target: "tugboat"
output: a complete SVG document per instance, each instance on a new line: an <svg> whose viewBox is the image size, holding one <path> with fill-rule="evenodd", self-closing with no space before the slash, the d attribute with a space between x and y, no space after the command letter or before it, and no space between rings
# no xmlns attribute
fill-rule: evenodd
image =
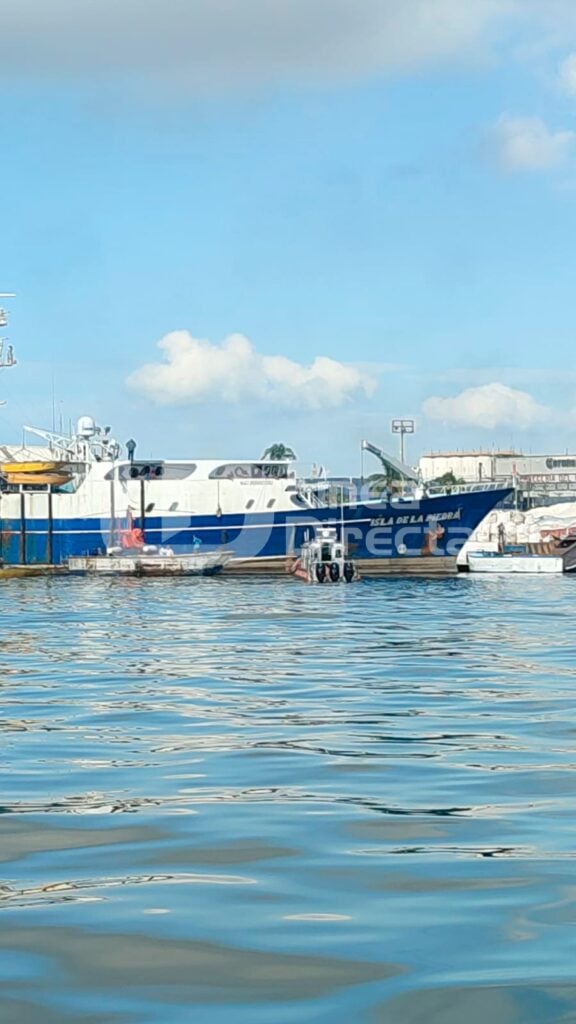
<svg viewBox="0 0 576 1024"><path fill-rule="evenodd" d="M344 546L338 538L337 529L333 527L320 527L316 529L314 538L305 542L302 546L299 557L290 568L290 572L299 579L309 583L323 584L328 583L336 584L342 582L350 583L359 579L359 575L354 563L346 557Z"/></svg>

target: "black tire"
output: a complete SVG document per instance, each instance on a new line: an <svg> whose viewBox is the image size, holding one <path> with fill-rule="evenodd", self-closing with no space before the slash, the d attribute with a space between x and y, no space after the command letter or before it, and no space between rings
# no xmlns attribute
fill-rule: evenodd
<svg viewBox="0 0 576 1024"><path fill-rule="evenodd" d="M339 566L337 562L332 562L329 569L329 573L331 581L335 583L339 581L340 577L340 570Z"/></svg>
<svg viewBox="0 0 576 1024"><path fill-rule="evenodd" d="M347 562L344 564L343 571L344 577L347 583L351 583L354 578L355 572L354 566L351 562Z"/></svg>

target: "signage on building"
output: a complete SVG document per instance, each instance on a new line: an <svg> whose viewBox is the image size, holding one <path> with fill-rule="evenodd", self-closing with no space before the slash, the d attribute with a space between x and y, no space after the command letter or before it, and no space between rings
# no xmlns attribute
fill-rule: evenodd
<svg viewBox="0 0 576 1024"><path fill-rule="evenodd" d="M556 469L563 469L576 468L576 458L570 457L563 458L546 458L546 467L551 470Z"/></svg>

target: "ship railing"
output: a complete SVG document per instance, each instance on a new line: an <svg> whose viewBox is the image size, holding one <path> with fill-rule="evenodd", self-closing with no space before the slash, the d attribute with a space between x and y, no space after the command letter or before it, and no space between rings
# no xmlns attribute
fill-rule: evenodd
<svg viewBox="0 0 576 1024"><path fill-rule="evenodd" d="M504 481L482 481L470 484L457 484L452 487L435 488L431 487L426 488L428 496L452 495L503 490L513 487L512 480Z"/></svg>
<svg viewBox="0 0 576 1024"><path fill-rule="evenodd" d="M308 482L301 480L297 480L294 489L298 498L310 508L319 508L323 506L325 502L314 487Z"/></svg>

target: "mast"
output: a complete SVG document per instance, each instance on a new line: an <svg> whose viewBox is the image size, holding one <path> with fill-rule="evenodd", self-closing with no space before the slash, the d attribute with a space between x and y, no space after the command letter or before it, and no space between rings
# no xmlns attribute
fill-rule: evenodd
<svg viewBox="0 0 576 1024"><path fill-rule="evenodd" d="M0 370L13 367L17 361L14 354L13 345L9 343L9 339L0 336ZM5 328L8 324L8 316L7 312L4 308L0 307L0 328ZM15 297L15 293L0 293L0 299L9 299Z"/></svg>

